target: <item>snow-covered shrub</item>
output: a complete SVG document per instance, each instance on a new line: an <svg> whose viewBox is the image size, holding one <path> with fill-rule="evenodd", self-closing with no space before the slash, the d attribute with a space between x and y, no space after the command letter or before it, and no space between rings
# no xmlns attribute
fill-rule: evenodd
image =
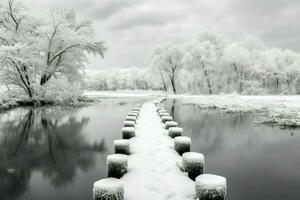
<svg viewBox="0 0 300 200"><path fill-rule="evenodd" d="M93 200L124 200L124 191L123 182L120 180L116 178L105 178L107 179L102 179L98 181L96 181L93 185Z"/></svg>
<svg viewBox="0 0 300 200"><path fill-rule="evenodd" d="M195 186L196 194L199 200L225 200L227 189L227 185L226 178L225 178L221 176L209 174L202 174L197 177L195 181Z"/></svg>
<svg viewBox="0 0 300 200"><path fill-rule="evenodd" d="M192 152L187 152L182 155L184 169L186 173L187 172L189 177L193 180L195 180L196 177L204 173L205 163L204 155L200 153Z"/></svg>
<svg viewBox="0 0 300 200"><path fill-rule="evenodd" d="M127 173L128 167L128 156L123 154L112 154L107 156L107 169L108 177L120 178L125 174Z"/></svg>

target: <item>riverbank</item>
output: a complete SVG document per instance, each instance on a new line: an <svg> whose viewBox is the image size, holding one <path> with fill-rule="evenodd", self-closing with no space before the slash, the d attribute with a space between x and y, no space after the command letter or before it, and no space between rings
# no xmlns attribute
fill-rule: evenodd
<svg viewBox="0 0 300 200"><path fill-rule="evenodd" d="M256 123L261 123L269 125L278 125L287 128L296 128L300 127L300 96L245 96L233 94L234 95L169 95L168 98L174 99L178 100L181 104L186 105L191 105L198 106L203 109L212 109L223 110L224 112L233 113L241 112L246 113L253 113L256 117Z"/></svg>
<svg viewBox="0 0 300 200"><path fill-rule="evenodd" d="M2 99L0 102L0 112L8 111L8 110L19 107L24 106L30 106L34 107L45 106L67 106L78 107L87 106L93 103L97 102L99 101L95 98L84 96L78 96L77 98L73 99L58 100L52 99L51 100L43 98L35 99L20 98Z"/></svg>

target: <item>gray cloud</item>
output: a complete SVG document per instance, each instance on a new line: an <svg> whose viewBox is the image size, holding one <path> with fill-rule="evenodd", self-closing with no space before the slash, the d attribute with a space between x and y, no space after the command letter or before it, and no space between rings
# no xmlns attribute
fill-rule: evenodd
<svg viewBox="0 0 300 200"><path fill-rule="evenodd" d="M109 48L104 60L92 58L88 69L96 69L110 67L144 66L147 57L153 48L160 44L175 42L182 42L196 36L199 32L204 31L222 33L230 37L237 38L246 34L253 34L262 38L270 46L300 50L300 28L297 24L300 16L300 0L241 0L191 0L187 1L179 0L66 0L63 2L60 0L25 0L36 13L40 12L44 12L44 9L55 5L65 5L72 7L82 15L94 21L98 38L105 40Z"/></svg>

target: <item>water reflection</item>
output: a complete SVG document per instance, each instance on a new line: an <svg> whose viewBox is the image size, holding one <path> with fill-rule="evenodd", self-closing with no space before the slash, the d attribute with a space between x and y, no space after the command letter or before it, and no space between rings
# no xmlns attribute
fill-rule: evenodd
<svg viewBox="0 0 300 200"><path fill-rule="evenodd" d="M228 200L237 200L241 199L246 200L263 200L267 199L278 200L294 200L299 198L300 192L297 188L300 186L300 175L297 168L300 164L299 150L300 142L300 130L283 130L278 127L272 127L254 124L254 116L250 114L237 113L231 114L216 110L204 110L196 106L183 106L179 100L168 99L165 104L167 111L172 113L179 125L183 127L185 135L191 137L192 141L192 150L203 153L206 157L206 172L219 174L225 176L228 181Z"/></svg>
<svg viewBox="0 0 300 200"><path fill-rule="evenodd" d="M72 184L76 176L76 171L79 169L84 172L95 166L95 152L105 152L105 145L104 140L94 143L88 143L83 136L82 131L87 124L89 120L88 118L77 119L71 115L67 116L63 113L58 113L56 108L55 118L51 108L39 108L37 109L22 109L23 115L11 116L7 116L13 119L2 121L0 132L1 132L0 139L0 193L2 199L14 199L21 195L27 190L31 176L33 171L40 171L45 178L49 181L52 186L57 187L63 187L69 184Z"/></svg>

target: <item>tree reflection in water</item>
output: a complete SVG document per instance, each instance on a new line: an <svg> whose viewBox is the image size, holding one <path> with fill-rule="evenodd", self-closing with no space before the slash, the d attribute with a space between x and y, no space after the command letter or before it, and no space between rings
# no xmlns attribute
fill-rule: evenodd
<svg viewBox="0 0 300 200"><path fill-rule="evenodd" d="M73 183L76 176L76 170L80 169L85 172L95 166L95 152L105 152L105 145L103 140L98 143L90 144L85 140L82 130L89 120L87 117L77 121L74 117L63 117L63 113L59 113L60 117L51 117L52 111L50 108L38 108L25 110L25 115L20 119L14 119L6 121L1 125L0 152L0 190L1 198L6 199L10 199L18 197L26 191L33 170L40 171L50 182L55 187L61 187Z"/></svg>

